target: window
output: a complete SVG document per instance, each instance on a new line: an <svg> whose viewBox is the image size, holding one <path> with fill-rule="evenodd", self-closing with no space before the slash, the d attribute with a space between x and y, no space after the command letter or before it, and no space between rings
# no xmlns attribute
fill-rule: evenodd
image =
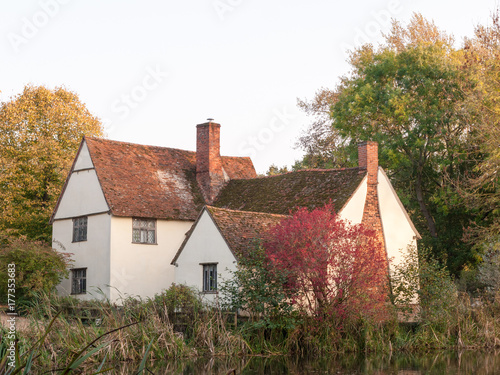
<svg viewBox="0 0 500 375"><path fill-rule="evenodd" d="M77 242L86 241L87 239L87 218L86 216L84 217L74 218L73 221L73 242Z"/></svg>
<svg viewBox="0 0 500 375"><path fill-rule="evenodd" d="M216 292L217 288L217 264L203 264L203 292Z"/></svg>
<svg viewBox="0 0 500 375"><path fill-rule="evenodd" d="M79 269L73 269L71 270L72 278L72 287L71 294L85 294L86 292L86 268L81 268Z"/></svg>
<svg viewBox="0 0 500 375"><path fill-rule="evenodd" d="M132 241L133 243L156 244L156 219L143 219L133 218L133 236Z"/></svg>

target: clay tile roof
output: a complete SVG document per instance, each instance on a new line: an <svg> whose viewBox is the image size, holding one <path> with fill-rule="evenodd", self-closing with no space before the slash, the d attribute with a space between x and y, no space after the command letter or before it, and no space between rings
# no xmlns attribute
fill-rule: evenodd
<svg viewBox="0 0 500 375"><path fill-rule="evenodd" d="M305 170L278 175L251 179L232 180L224 187L214 203L215 207L246 211L263 212L287 215L297 207L306 207L310 210L324 205L331 201L336 211L340 211L352 195L366 174L366 169L354 168L349 169L327 170Z"/></svg>
<svg viewBox="0 0 500 375"><path fill-rule="evenodd" d="M217 208L212 206L207 206L206 208L214 220L223 236L236 257L243 255L248 251L252 249L268 230L278 224L286 216L264 213L260 213L234 210Z"/></svg>
<svg viewBox="0 0 500 375"><path fill-rule="evenodd" d="M186 220L195 220L204 203L203 199L196 180L196 152L162 147L141 145L96 138L86 137L85 139L102 188L112 214L118 216ZM251 178L255 176L255 170L250 158L223 157L223 165L229 178Z"/></svg>

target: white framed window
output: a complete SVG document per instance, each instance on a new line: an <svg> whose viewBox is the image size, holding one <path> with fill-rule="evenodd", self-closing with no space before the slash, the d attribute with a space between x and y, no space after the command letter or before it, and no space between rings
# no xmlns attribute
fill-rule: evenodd
<svg viewBox="0 0 500 375"><path fill-rule="evenodd" d="M156 244L156 219L146 219L132 218L133 225L132 232L132 243L152 244Z"/></svg>
<svg viewBox="0 0 500 375"><path fill-rule="evenodd" d="M83 217L74 218L73 221L73 240L71 241L76 242L87 241L87 228L88 220L87 216L83 216Z"/></svg>
<svg viewBox="0 0 500 375"><path fill-rule="evenodd" d="M213 293L217 291L217 263L211 263L209 264L202 264L203 268L203 286L202 291L206 293Z"/></svg>
<svg viewBox="0 0 500 375"><path fill-rule="evenodd" d="M86 292L86 268L80 268L78 269L72 269L71 271L72 283L72 287L71 294L85 294Z"/></svg>

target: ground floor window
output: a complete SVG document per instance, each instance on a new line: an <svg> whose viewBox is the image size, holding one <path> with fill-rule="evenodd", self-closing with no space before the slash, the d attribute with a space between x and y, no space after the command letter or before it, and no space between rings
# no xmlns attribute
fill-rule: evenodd
<svg viewBox="0 0 500 375"><path fill-rule="evenodd" d="M86 268L80 268L78 269L73 269L71 270L72 282L72 287L71 294L85 294L86 292Z"/></svg>
<svg viewBox="0 0 500 375"><path fill-rule="evenodd" d="M203 292L215 292L217 289L217 265L216 263L212 263L210 264L203 264Z"/></svg>

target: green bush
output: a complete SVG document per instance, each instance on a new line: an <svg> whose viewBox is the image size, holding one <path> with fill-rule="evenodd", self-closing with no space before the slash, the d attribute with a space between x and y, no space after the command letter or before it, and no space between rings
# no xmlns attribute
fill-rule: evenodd
<svg viewBox="0 0 500 375"><path fill-rule="evenodd" d="M37 294L41 292L51 292L55 287L63 278L68 276L68 267L69 260L66 256L56 251L49 246L42 242L28 240L24 237L18 238L14 238L3 235L0 239L0 299L3 303L7 303L10 294L11 301L15 301L16 308L22 308Z"/></svg>
<svg viewBox="0 0 500 375"><path fill-rule="evenodd" d="M278 328L289 329L294 328L297 322L293 307L283 286L287 283L287 276L284 271L270 268L263 247L257 244L253 249L239 259L236 271L232 272L230 279L219 282L219 291L221 295L221 304L223 309L235 311L242 310L249 314L252 322L259 326L270 328Z"/></svg>
<svg viewBox="0 0 500 375"><path fill-rule="evenodd" d="M196 290L185 285L173 283L170 287L159 294L157 294L148 302L161 310L165 310L171 320L175 313L181 313L189 316L194 317L202 310L202 303Z"/></svg>

